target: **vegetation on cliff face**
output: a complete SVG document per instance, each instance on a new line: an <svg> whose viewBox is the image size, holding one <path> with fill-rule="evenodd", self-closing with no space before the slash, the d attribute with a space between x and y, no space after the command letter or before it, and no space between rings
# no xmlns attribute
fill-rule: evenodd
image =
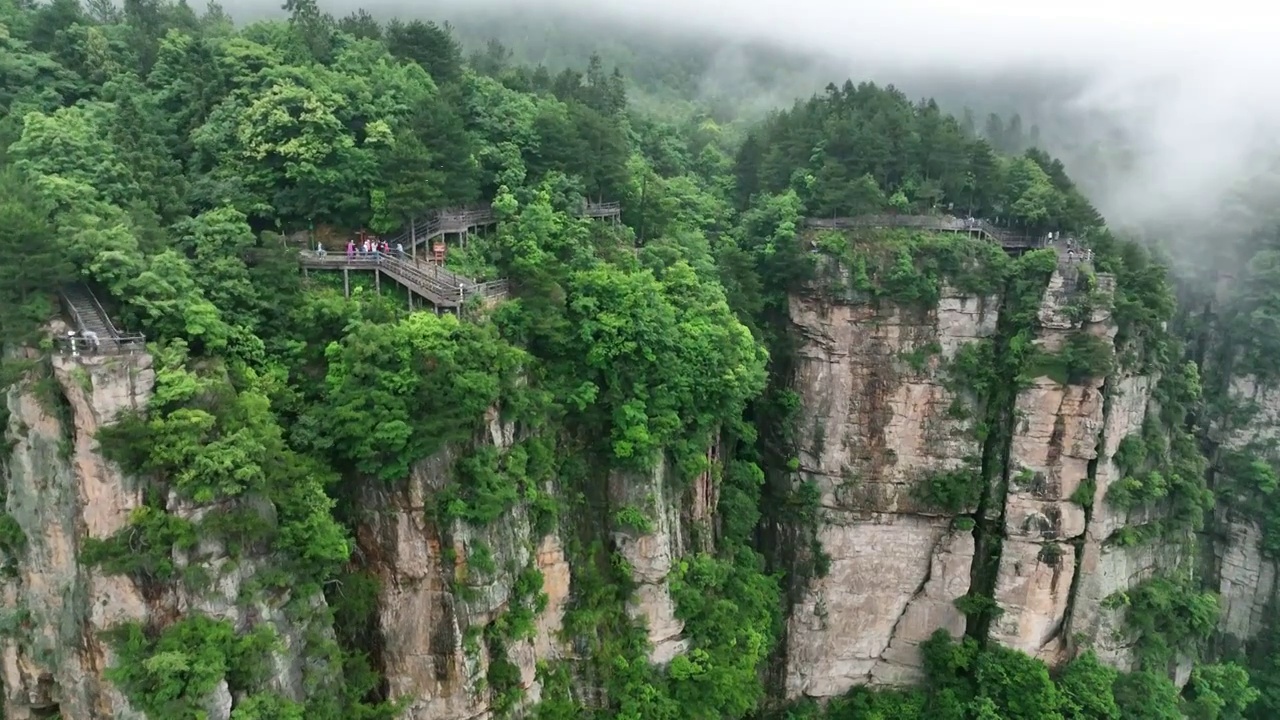
<svg viewBox="0 0 1280 720"><path fill-rule="evenodd" d="M1030 378L1102 376L1116 369L1161 374L1160 416L1125 446L1125 480L1108 500L1125 509L1167 504L1163 530L1200 529L1209 503L1194 420L1202 402L1198 376L1163 328L1174 308L1164 268L1141 249L1110 237L1057 161L1038 151L1003 157L962 122L890 88L848 83L772 116L739 139L704 116L660 120L629 107L626 78L594 58L580 71L514 65L499 45L467 62L447 29L417 21L380 25L365 13L335 21L309 0L290 0L290 19L236 28L214 2L200 15L183 2L77 3L0 0L0 300L6 337L34 337L55 308L51 289L77 278L101 287L125 325L146 332L157 361L156 394L148 408L102 431L103 452L145 483L147 500L119 535L80 547L82 561L148 586L210 583L199 567L175 561L207 538L256 569L244 602L271 598L304 624L336 631L308 635L306 692L292 699L266 687L267 658L281 646L266 624L245 630L198 614L120 627L109 634L120 662L107 674L136 707L156 718L194 715L221 681L234 693L232 718L391 718L399 709L378 674L375 586L352 547L363 490L400 484L418 462L447 447L456 454L452 480L426 511L437 521L485 526L524 503L538 532L563 535L574 572L565 636L585 657L539 667L543 697L534 718L746 718L774 709L766 672L781 639L788 591L825 564L811 534L815 495L796 482L787 297L836 264L839 293L908 306L934 305L944 285L1001 299L1005 310L997 338L965 348L948 371L967 390L986 451L975 471L937 478L926 499L950 509L978 507L976 533L995 540L993 481L1006 463L1013 393ZM1160 665L1205 643L1214 602L1181 581L1160 580L1124 599L1145 641L1143 671L1121 676L1084 654L1053 677L1042 663L980 641L936 638L925 649L930 682L921 691L857 692L827 708L781 708L793 718L1113 718L1235 718L1254 696L1235 665L1201 665L1180 697ZM386 233L433 208L490 200L501 222L449 257L460 272L511 280L512 298L465 319L404 310L400 294L357 280L350 298L327 279L302 280L287 235L301 234L307 245L365 227ZM1090 230L1098 270L1116 275L1117 358L1082 336L1051 358L1034 348L1035 311L1056 258L1044 250L1014 260L989 243L914 233L804 234L801 217L942 210L1007 219L1028 233ZM642 486L661 464L676 495L706 471L719 483L718 515L675 566L669 587L690 649L663 668L648 664L646 634L625 609L635 585L612 534L645 532L658 509L621 504L606 489L611 477ZM541 584L535 569L520 568L510 608L465 644L488 649L491 705L504 714L523 700L506 647L530 635ZM1266 373L1270 257L1259 251L1242 320L1259 344L1241 359ZM1217 465L1250 498L1273 491L1277 476L1260 456L1222 452ZM617 228L575 216L584 198L621 201L624 220ZM498 449L484 438L493 413L513 427L514 444ZM1276 682L1255 652L1252 665L1270 703ZM992 588L977 586L971 606L981 628ZM1259 510L1270 538L1280 526L1271 500ZM20 557L23 544L5 523L4 553ZM476 549L470 566L492 572L493 556Z"/></svg>

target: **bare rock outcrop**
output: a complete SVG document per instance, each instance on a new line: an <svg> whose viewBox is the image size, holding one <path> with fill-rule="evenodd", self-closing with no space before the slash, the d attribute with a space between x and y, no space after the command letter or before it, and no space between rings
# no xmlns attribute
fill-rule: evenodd
<svg viewBox="0 0 1280 720"><path fill-rule="evenodd" d="M799 474L817 484L821 510L817 538L830 563L826 576L811 581L794 607L787 628L786 696L832 697L857 684L904 684L920 676L917 645L941 626L958 635L964 631L964 619L953 603L968 591L974 544L971 533L953 530L953 518L929 510L913 491L926 474L970 468L983 452L971 419L949 411L956 399L942 375L942 366L964 345L996 333L997 300L946 292L936 308L926 311L833 302L827 299L799 296L791 298L791 320L801 341L797 354L796 389L801 397Z"/></svg>
<svg viewBox="0 0 1280 720"><path fill-rule="evenodd" d="M547 608L535 619L535 636L506 646L504 659L518 668L524 704L536 703L541 693L536 674L537 662L559 659L567 654L558 637L570 590L569 567L560 538L554 534L536 538L525 505L518 504L481 528L459 521L439 521L439 493L451 480L458 449L449 447L415 466L408 480L393 489L369 490L363 500L368 511L357 535L367 565L381 581L378 622L381 636L381 658L391 697L408 699L407 720L448 720L492 717L492 693L485 680L493 659L481 637L484 628L509 609L519 573L531 565L541 572ZM501 422L492 413L488 441L501 450L513 444L513 428Z"/></svg>
<svg viewBox="0 0 1280 720"><path fill-rule="evenodd" d="M645 520L642 527L627 527L621 522L614 532L614 540L619 554L627 563L636 586L628 603L628 613L646 626L651 647L649 657L652 663L664 665L687 649L688 643L683 637L683 624L676 616L676 608L667 584L674 560L685 550L679 505L669 497L666 463L659 463L651 474L616 473L610 478L609 491L611 502Z"/></svg>
<svg viewBox="0 0 1280 720"><path fill-rule="evenodd" d="M1220 503L1215 510L1215 522L1222 539L1214 546L1217 581L1222 611L1218 629L1226 635L1239 639L1251 638L1263 630L1273 603L1280 599L1279 569L1276 561L1263 554L1263 531L1256 520L1228 503ZM1249 414L1249 422L1223 429L1221 441L1227 449L1253 449L1274 462L1280 458L1274 449L1280 441L1280 388L1261 382L1254 376L1232 377L1228 390L1230 400Z"/></svg>
<svg viewBox="0 0 1280 720"><path fill-rule="evenodd" d="M306 701L308 688L335 683L338 666L315 662L317 647L334 642L323 595L295 598L292 591L258 592L253 585L271 565L260 553L231 553L217 536L203 534L194 549L174 549L172 558L179 580L138 586L130 576L110 574L82 563L79 553L86 539L107 540L128 527L134 513L143 506L143 483L104 458L95 435L126 411L144 411L156 382L150 354L60 356L38 362L30 377L12 388L6 398L9 421L5 436L13 448L5 465L5 514L22 533L26 543L7 563L14 577L3 585L4 613L15 631L0 638L0 661L6 690L5 718L38 718L59 710L63 717L128 719L141 717L105 676L117 660L102 633L130 621L160 629L179 619L201 615L228 622L239 631L270 626L280 644L271 656L263 688L295 701ZM224 678L202 702L210 720L229 720L234 698ZM166 512L197 524L211 510L170 495ZM263 514L275 512L269 501L259 501Z"/></svg>
<svg viewBox="0 0 1280 720"><path fill-rule="evenodd" d="M99 633L121 622L146 620L149 609L139 589L127 578L106 575L80 564L77 554L83 537L106 538L127 524L132 511L141 504L141 490L101 455L94 434L124 411L140 408L148 401L155 380L149 355L143 354L112 356L53 357L50 368L38 368L6 394L8 423L4 435L11 449L4 464L5 513L26 540L6 562L12 575L3 585L4 623L8 631L0 637L0 662L5 688L4 717L23 720L61 712L63 717L110 717L122 720L141 717L102 675L114 660L110 649L99 637Z"/></svg>
<svg viewBox="0 0 1280 720"><path fill-rule="evenodd" d="M1018 393L1014 406L1015 420L1008 460L1008 481L1004 501L1004 535L994 597L1003 611L990 628L990 636L1003 644L1056 663L1064 659L1063 635L1076 571L1076 547L1086 535L1086 518L1080 489L1087 486L1090 463L1095 460L1104 422L1103 376L1067 381L1041 376ZM1040 329L1036 344L1045 353L1061 353L1074 333L1087 333L1111 345L1117 331L1106 305L1092 308L1087 317L1077 317L1069 309L1086 290L1076 266L1060 266L1050 279L1038 313ZM1114 279L1106 275L1098 278L1097 292L1104 297L1113 292Z"/></svg>
<svg viewBox="0 0 1280 720"><path fill-rule="evenodd" d="M1115 593L1127 591L1177 562L1177 557L1157 542L1132 547L1109 542L1123 527L1141 523L1143 519L1115 509L1105 500L1112 485L1122 479L1114 458L1122 440L1129 435L1140 432L1147 413L1155 381L1154 377L1117 375L1108 380L1109 405L1105 416L1100 455L1095 472L1091 516L1080 545L1077 587L1068 623L1068 631L1062 639L1068 652L1084 647L1093 649L1103 662L1125 670L1133 666L1131 643L1123 636L1123 608L1110 607L1104 602Z"/></svg>

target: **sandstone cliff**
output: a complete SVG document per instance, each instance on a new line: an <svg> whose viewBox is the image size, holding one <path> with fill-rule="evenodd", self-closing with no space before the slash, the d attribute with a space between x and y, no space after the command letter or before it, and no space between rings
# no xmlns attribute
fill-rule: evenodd
<svg viewBox="0 0 1280 720"><path fill-rule="evenodd" d="M144 507L145 484L104 458L95 435L126 411L145 411L156 380L150 355L30 357L33 371L7 394L9 452L4 466L5 516L23 538L6 546L5 631L0 648L8 718L36 718L59 710L65 717L142 718L106 674L116 661L105 632L131 621L158 633L179 620L198 616L227 621L241 633L264 626L278 639L264 689L297 701L327 682L335 635L324 597L265 591L260 579L271 570L270 560L202 532L194 544L175 546L169 558L177 577L169 582L106 572L80 558L85 540L118 537ZM456 461L480 448L506 454L517 442L514 424L500 420L496 409L490 414L487 432L469 447L451 446L417 464L409 478L390 487L371 483L363 489L355 566L377 579L374 651L390 697L407 702L405 717L416 720L495 717L528 708L541 700L541 664L582 659L561 632L573 585L565 531L574 532L574 517L557 524L536 521L526 497L483 524L447 518L441 500L458 482ZM665 664L688 648L667 583L675 560L692 549L709 547L716 501L715 482L709 470L686 491L675 491L664 462L649 474L613 473L601 487L609 509L600 523L636 585L626 611L647 630L652 663ZM210 720L227 720L239 698L223 679L202 702ZM161 501L167 513L198 528L211 509L172 493ZM588 678L573 693L589 702ZM255 512L272 514L269 502Z"/></svg>
<svg viewBox="0 0 1280 720"><path fill-rule="evenodd" d="M931 308L817 291L790 297L790 319L797 341L794 387L800 400L796 477L818 491L816 537L826 571L805 580L785 621L785 695L831 698L857 685L901 686L921 678L918 646L940 627L956 637L983 629L991 639L1059 665L1086 648L1123 670L1134 667L1134 643L1110 599L1192 561L1184 543L1118 541L1123 532L1159 521L1152 509L1120 511L1106 498L1123 474L1115 459L1121 444L1158 412L1155 377L1122 368L1108 375L1066 376L1049 369L1027 374L1009 395L1007 435L985 428L980 398L952 374L951 365L974 344L999 345L1009 309L1001 292L978 295L947 286ZM544 666L585 661L579 638L567 636L565 619L573 606L581 534L609 544L634 585L625 611L646 630L650 662L666 666L690 647L669 583L683 556L711 547L717 508L717 475L710 471L682 491L665 462L649 473L611 472L591 481L600 494L592 515L543 524L526 496L482 524L449 517L441 501L458 482L457 460L481 447L509 453L525 432L492 411L484 435L420 461L403 482L361 490L355 566L377 578L374 654L391 698L404 700L409 720L450 720L518 715L544 698ZM335 638L323 595L261 594L255 581L271 564L253 553L240 557L211 536L171 555L177 572L205 576L209 583L142 583L86 565L77 556L85 538L111 538L144 503L143 485L103 458L94 435L125 411L145 408L155 379L149 355L55 357L8 392L4 473L6 538L0 654L7 717L142 718L104 674L116 659L101 633L129 620L158 628L193 614L226 620L239 630L268 625L280 640L266 685L283 697L301 698L334 669L307 660ZM1213 547L1224 634L1246 639L1262 631L1277 591L1276 566L1263 552L1263 532L1255 520L1224 506L1216 519L1224 537ZM1043 356L1054 356L1085 335L1110 348L1118 332L1108 302L1115 280L1061 262L1038 299L1033 338ZM1234 381L1231 396L1256 408L1250 431L1233 430L1227 446L1269 443L1280 420L1280 396L1248 378ZM973 481L983 488L956 508L943 508L919 491L924 484ZM236 697L224 681L208 697L209 718L227 720ZM164 500L169 513L198 524L209 510L172 495ZM990 596L999 612L981 626L964 602L976 595ZM587 704L598 689L587 671L574 677L573 695ZM552 479L541 491L566 494Z"/></svg>
<svg viewBox="0 0 1280 720"><path fill-rule="evenodd" d="M566 538L575 531L575 518L566 518L557 526L538 528L528 502L522 500L485 524L443 518L439 500L457 480L454 465L467 449L454 445L417 464L409 478L393 488L367 491L361 503L366 510L358 532L360 557L379 580L377 626L381 664L392 698L407 700L407 720L446 720L496 717L534 705L543 697L539 669L545 663L584 660L562 628L574 582ZM612 542L636 585L626 611L647 630L650 661L661 666L688 649L667 583L674 561L693 545L694 527L704 527L716 507L709 475L694 485L686 498L673 492L666 464L660 464L650 474L614 473L607 479L606 500L613 515L625 509L639 514L629 522L607 519ZM474 446L508 451L516 441L517 428L498 419L496 408L490 415L487 432ZM518 612L533 623L526 634L510 636L510 618ZM573 694L589 704L593 691L588 677L579 677ZM494 671L495 662L512 671L508 677Z"/></svg>
<svg viewBox="0 0 1280 720"><path fill-rule="evenodd" d="M127 578L108 575L80 564L78 554L83 536L104 538L125 527L131 512L141 504L141 491L98 453L95 432L123 411L145 406L155 378L148 355L111 356L54 357L50 367L38 367L6 394L8 424L4 435L10 449L4 471L5 511L25 538L24 547L7 559L10 576L3 584L6 633L0 640L5 694L4 717L20 720L61 712L64 717L140 717L102 674L113 660L110 648L98 638L99 633L123 621L145 621L151 612L141 590Z"/></svg>
<svg viewBox="0 0 1280 720"><path fill-rule="evenodd" d="M955 603L970 594L990 596L998 609L985 633L996 641L1059 665L1085 648L1096 648L1105 660L1125 668L1132 662L1118 611L1103 602L1188 556L1157 544L1125 546L1114 543L1117 531L1150 519L1113 510L1104 499L1118 472L1112 460L1120 441L1144 424L1156 378L1121 371L1075 377L1045 369L1027 373L1006 411L1012 422L1007 438L977 432L978 416L955 412L956 396L968 393L947 376L947 366L968 343L997 341L1006 298L959 293L952 287L934 307L922 308L819 290L792 296L790 318L799 344L794 383L801 400L798 482L816 482L822 500L816 535L830 566L825 575L810 579L791 611L785 648L787 696L833 697L856 685L900 685L920 678L918 644L940 627L957 636L980 628ZM1049 279L1035 316L1034 341L1043 357L1060 356L1070 343L1113 346L1117 331L1109 307L1115 279L1062 260ZM919 484L949 472L946 482L961 482L986 457L987 488L980 515L977 501L945 513L920 501Z"/></svg>
<svg viewBox="0 0 1280 720"><path fill-rule="evenodd" d="M1001 643L1053 662L1061 660L1062 643L1077 567L1077 546L1088 548L1085 511L1077 492L1088 485L1090 464L1098 459L1098 442L1104 422L1103 377L1090 377L1067 381L1040 374L1018 393L1014 406L1015 427L1011 438L1006 475L1003 539L994 597L1003 611L991 629L990 636ZM1111 344L1117 332L1105 303L1090 309L1087 317L1077 318L1067 311L1084 291L1077 266L1063 265L1051 277L1039 310L1037 347L1048 353L1063 353L1074 333L1085 333ZM1114 288L1113 278L1103 276L1096 291L1109 298Z"/></svg>
<svg viewBox="0 0 1280 720"><path fill-rule="evenodd" d="M124 412L145 410L156 379L150 355L139 354L30 357L31 370L6 394L8 456L3 468L6 525L19 531L23 542L7 548L9 577L3 585L5 632L0 641L6 718L39 718L61 711L63 718L143 718L106 674L117 663L110 632L132 622L156 634L181 620L199 617L224 622L241 633L264 627L275 637L275 649L268 652L261 690L296 701L335 683L339 666L328 661L334 638L323 596L317 591L300 595L265 584L274 570L269 553L230 551L218 537L204 533L190 546L174 547L167 558L175 577L167 580L105 570L84 560L85 542L129 536L140 554L146 541L133 524L144 512L145 483L104 458L95 436ZM218 679L201 703L210 720L229 720L234 699L226 678ZM166 514L198 526L209 510L173 495L160 499Z"/></svg>
<svg viewBox="0 0 1280 720"><path fill-rule="evenodd" d="M797 354L796 385L802 404L799 448L801 477L816 482L822 500L817 538L830 561L829 572L811 584L790 614L786 655L788 695L835 696L857 683L902 684L918 678L918 662L913 648L940 627L962 634L965 620L952 603L968 591L974 544L972 534L954 528L954 518L922 507L911 491L924 474L967 468L981 453L981 444L972 431L973 420L953 417L948 411L955 398L941 377L941 367L963 344L995 334L998 298L974 298L947 292L937 308L922 313L899 307L876 308L868 304L833 303L823 296L792 298L791 318L803 341ZM917 370L904 356L935 345L939 352Z"/></svg>
<svg viewBox="0 0 1280 720"><path fill-rule="evenodd" d="M1251 502L1248 496L1238 499L1232 498L1230 489L1223 487L1223 501L1215 508L1214 525L1219 540L1212 547L1211 566L1221 600L1220 632L1238 642L1258 636L1270 624L1275 602L1280 599L1280 587L1277 583L1277 574L1280 570L1275 559L1264 551L1265 533L1256 514L1245 511ZM1226 392L1228 404L1236 410L1237 418L1224 420L1218 428L1219 438L1225 450L1244 450L1274 463L1278 460L1277 445L1280 440L1280 389L1251 375L1230 378Z"/></svg>
<svg viewBox="0 0 1280 720"><path fill-rule="evenodd" d="M408 699L407 718L414 720L490 717L498 690L487 679L493 662L511 663L518 671L519 703L532 705L541 697L536 663L566 655L558 636L571 581L562 543L555 531L537 537L530 522L527 504L518 504L487 525L478 528L462 521L439 521L438 496L452 480L457 451L451 447L418 464L406 482L390 491L370 491L364 500L369 512L359 530L359 548L380 583L377 624L381 639L382 664L392 697ZM543 610L535 615L533 634L498 649L483 641L486 632L513 604L535 600L516 596L520 575L536 569ZM504 450L513 444L513 427L497 420L495 412L487 442Z"/></svg>

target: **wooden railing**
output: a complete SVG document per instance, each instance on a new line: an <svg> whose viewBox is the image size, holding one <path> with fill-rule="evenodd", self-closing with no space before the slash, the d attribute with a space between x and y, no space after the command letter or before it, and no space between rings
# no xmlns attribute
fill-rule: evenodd
<svg viewBox="0 0 1280 720"><path fill-rule="evenodd" d="M1047 243L1046 236L1019 233L995 225L985 220L967 219L949 216L881 214L851 217L829 218L806 218L806 226L818 229L904 228L943 232L968 233L979 235L1006 248L1029 248L1044 247Z"/></svg>
<svg viewBox="0 0 1280 720"><path fill-rule="evenodd" d="M621 202L603 202L597 203L587 202L580 212L582 216L593 218L604 218L619 217L621 213Z"/></svg>
<svg viewBox="0 0 1280 720"><path fill-rule="evenodd" d="M453 208L437 210L414 222L411 226L387 241L393 247L399 244L406 248L411 248L415 245L427 243L442 235L469 232L473 230L496 222L496 217L491 207L486 205L472 208Z"/></svg>
<svg viewBox="0 0 1280 720"><path fill-rule="evenodd" d="M413 222L412 225L386 241L394 248L397 244L409 249L414 246L429 242L442 235L466 233L497 222L497 217L491 205L482 205L473 207L449 208L436 210ZM578 211L581 216L593 218L616 218L621 216L621 202L585 202Z"/></svg>
<svg viewBox="0 0 1280 720"><path fill-rule="evenodd" d="M350 256L340 253L319 254L309 248L300 254L303 267L322 269L379 269L438 305L450 307L464 303L469 297L500 298L509 294L509 284L505 279L479 283L432 262L411 261L406 257L381 253L356 253ZM410 226L385 242L391 247L412 250L415 246L426 244L446 234L461 234L495 223L498 219L491 205L439 209L413 222ZM578 211L581 216L595 218L619 218L621 213L621 202L585 202Z"/></svg>
<svg viewBox="0 0 1280 720"><path fill-rule="evenodd" d="M52 338L55 349L65 354L116 354L137 352L145 349L145 335L122 331L115 326L106 310L86 285L78 284L63 289L59 294L62 307L75 326L78 335L56 336Z"/></svg>
<svg viewBox="0 0 1280 720"><path fill-rule="evenodd" d="M379 252L369 253L357 253L351 256L335 253L320 254L309 250L300 252L300 262L304 267L320 269L377 269L440 307L457 307L472 297L491 299L504 297L510 291L507 281L499 280L480 283L460 275L434 263L416 263L406 258L401 258Z"/></svg>

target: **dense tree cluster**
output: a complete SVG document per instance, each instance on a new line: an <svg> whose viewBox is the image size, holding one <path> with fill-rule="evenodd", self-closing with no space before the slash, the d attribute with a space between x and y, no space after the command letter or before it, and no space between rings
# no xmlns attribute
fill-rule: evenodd
<svg viewBox="0 0 1280 720"><path fill-rule="evenodd" d="M787 581L761 552L769 524L812 517L817 500L802 493L766 497L777 437L796 402L784 383L786 291L815 278L816 262L800 235L804 215L947 211L997 219L1028 232L1091 230L1129 300L1116 309L1130 344L1158 355L1161 325L1171 312L1161 268L1113 242L1057 160L1034 148L1003 156L969 124L892 89L851 82L772 115L741 138L703 112L645 114L628 101L629 79L594 55L565 70L520 64L496 41L469 58L447 27L418 20L380 21L362 10L335 20L310 0L288 0L288 18L236 27L215 2L198 14L184 1L0 0L0 300L7 339L34 339L54 312L57 286L83 280L100 289L122 324L147 333L158 373L153 401L101 433L104 452L146 483L146 500L120 535L86 541L81 560L144 583L208 582L172 557L216 536L233 556L265 558L253 591L294 597L290 610L337 631L306 636L308 698L286 698L264 686L265 658L280 646L266 627L244 631L196 614L163 627L124 625L112 635L121 663L109 676L137 707L157 717L188 716L221 680L235 693L234 718L394 718L398 709L377 673L376 584L353 549L367 491L402 483L414 465L447 447L453 452L452 482L423 511L440 523L495 524L522 503L537 531L562 530L575 571L566 632L588 659L539 668L544 692L533 718L747 718L765 713L767 669L780 639ZM1236 718L1253 697L1236 665L1201 665L1181 697L1160 668L1121 676L1084 656L1053 678L1043 664L1016 653L938 638L929 647L930 684L921 692L856 693L825 711L828 718L936 718ZM509 278L511 299L460 317L405 310L400 294L357 278L349 298L331 278L301 279L289 236L342 237L362 228L388 233L434 208L490 201L499 219L495 230L450 251L449 263L471 276ZM718 522L672 573L671 590L691 649L664 668L647 663L645 632L625 611L633 583L610 538L648 526L653 511L607 498L607 478L639 483L661 463L677 491L703 472L716 472L720 490ZM1045 253L1015 264L991 245L898 235L869 250L839 237L817 238L819 248L856 268L852 290L910 305L935 299L944 278L985 294L1006 286L1035 297L1055 260ZM467 629L464 646L489 650L487 686L499 711L520 700L519 678L503 648L529 634L542 583L532 568L519 569L510 607L488 627ZM1212 600L1183 587L1153 586L1136 597L1154 660L1202 642ZM699 63L657 62L651 72L693 107ZM615 227L576 216L584 199L622 201L624 222ZM1018 349L1000 360L1010 379L1031 362L1030 336L1014 335ZM1110 358L1080 347L1065 374L1090 373ZM1175 375L1170 396L1182 422L1195 377ZM509 448L489 442L495 417L514 427ZM20 553L21 539L0 514L0 546ZM1166 449L1149 456L1193 470L1195 458ZM493 556L478 548L468 560L475 573L493 572ZM1188 618L1190 632L1157 623L1170 607ZM1271 305L1257 298L1251 322L1265 328ZM1158 473L1155 459L1134 469L1135 482ZM995 387L990 369L975 361L972 377ZM706 448L718 438L723 462L710 468ZM1253 274L1264 280L1274 262L1260 253ZM574 691L585 677L604 697ZM781 709L808 718L816 708Z"/></svg>
<svg viewBox="0 0 1280 720"><path fill-rule="evenodd" d="M795 189L812 215L847 216L890 210L918 212L946 211L999 220L1026 232L1039 233L1056 230L1076 232L1101 224L1100 216L1074 186L1060 162L1033 148L1020 156L999 156L988 141L967 131L957 119L942 112L933 100L912 104L903 93L890 86L882 88L870 83L855 85L850 81L772 117L760 130L750 133L737 154L738 201L745 204L756 193Z"/></svg>

